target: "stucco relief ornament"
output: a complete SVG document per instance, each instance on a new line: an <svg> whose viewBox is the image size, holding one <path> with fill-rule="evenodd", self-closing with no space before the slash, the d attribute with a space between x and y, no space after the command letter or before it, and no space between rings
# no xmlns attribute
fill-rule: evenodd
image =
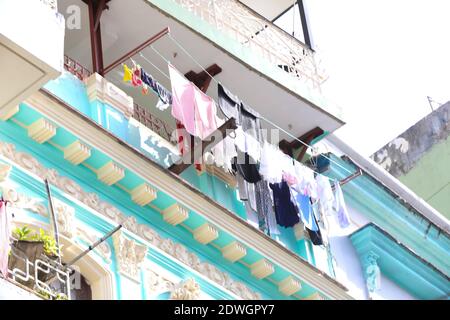
<svg viewBox="0 0 450 320"><path fill-rule="evenodd" d="M4 199L11 202L11 205L16 208L21 209L28 210L32 212L40 215L44 217L48 217L48 211L46 206L42 203L40 199L30 197L24 194L20 193L15 189L7 186L2 186L1 191L2 189Z"/></svg>
<svg viewBox="0 0 450 320"><path fill-rule="evenodd" d="M380 269L377 263L379 256L372 252L371 252L366 255L364 263L364 269L366 281L366 285L369 292L370 297L376 291L380 289L381 285L381 274Z"/></svg>
<svg viewBox="0 0 450 320"><path fill-rule="evenodd" d="M58 229L61 234L71 239L73 238L76 232L75 221L75 217L74 219L75 212L74 208L67 205L59 200L55 199L54 202L54 206L56 218L58 225Z"/></svg>
<svg viewBox="0 0 450 320"><path fill-rule="evenodd" d="M219 285L223 286L239 296L248 299L252 299L261 300L260 294L251 290L244 284L231 279L228 274L220 270L214 266L200 261L199 257L184 246L180 244L175 244L172 240L162 238L157 231L144 224L140 224L135 219L126 225L126 229L131 229L157 247L161 249L176 259L186 264L195 270L203 274L208 278ZM125 216L119 209L108 203L101 200L97 194L87 192L76 182L67 177L61 176L56 170L46 168L30 155L17 152L15 146L12 144L0 141L0 154L11 160L16 164L29 170L43 179L48 178L51 183L83 203L92 209L117 222L124 220ZM38 202L23 195L19 195L13 190L12 196L16 197L20 196L21 207L42 215L48 216L47 208L43 204ZM111 263L111 249L105 242L94 250L105 259L107 263ZM75 228L78 237L86 242L91 243L99 239L94 235L89 233L79 228ZM139 268L134 268L135 263L130 263L132 272L138 274ZM126 255L121 254L121 261L127 262ZM119 253L122 251L115 249Z"/></svg>
<svg viewBox="0 0 450 320"><path fill-rule="evenodd" d="M118 231L113 237L114 247L118 263L119 272L128 277L138 282L140 282L139 274L141 265L145 258L147 253L147 247L144 245L140 245L135 241L131 239L125 237L122 232Z"/></svg>
<svg viewBox="0 0 450 320"><path fill-rule="evenodd" d="M175 285L173 282L166 279L160 275L148 269L147 268L146 273L147 287L152 296L158 296L158 295L166 292L170 292L174 290Z"/></svg>
<svg viewBox="0 0 450 320"><path fill-rule="evenodd" d="M181 283L177 284L171 293L170 298L172 300L195 300L199 299L200 293L201 293L199 284L193 279L188 279L188 280L180 282Z"/></svg>

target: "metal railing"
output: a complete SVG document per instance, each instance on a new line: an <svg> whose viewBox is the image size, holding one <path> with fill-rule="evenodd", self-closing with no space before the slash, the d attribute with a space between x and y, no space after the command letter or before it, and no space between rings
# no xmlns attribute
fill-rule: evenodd
<svg viewBox="0 0 450 320"><path fill-rule="evenodd" d="M265 18L243 4L236 0L172 0L195 15L236 40L244 46L251 48L254 52L293 76L305 82L311 87L315 89L320 89L321 84L326 80L325 72L318 68L313 51L304 44Z"/></svg>
<svg viewBox="0 0 450 320"><path fill-rule="evenodd" d="M64 69L76 76L79 80L83 81L93 74L92 73L92 72L87 69L79 63L66 55L64 57Z"/></svg>
<svg viewBox="0 0 450 320"><path fill-rule="evenodd" d="M159 135L164 139L173 144L171 141L171 133L174 129L169 125L165 122L154 115L147 109L135 103L134 102L134 107L133 118ZM79 63L73 59L65 55L64 60L64 69L76 76L79 80L83 81L93 74L93 73Z"/></svg>
<svg viewBox="0 0 450 320"><path fill-rule="evenodd" d="M22 268L15 266L12 270L8 269L8 278L21 285L23 285L34 291L41 296L44 295L51 299L60 299L60 297L64 295L69 301L71 298L71 278L70 276L71 270L58 265L56 262L52 262L44 256L37 258L34 262L30 261L26 254L16 250L11 250L10 260L13 257L15 261L19 261ZM55 288L55 282L57 288L62 288L64 292L58 292ZM47 280L50 279L51 283Z"/></svg>

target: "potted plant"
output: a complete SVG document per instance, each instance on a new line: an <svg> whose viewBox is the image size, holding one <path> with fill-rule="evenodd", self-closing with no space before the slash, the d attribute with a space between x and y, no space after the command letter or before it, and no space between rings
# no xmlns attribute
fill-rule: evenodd
<svg viewBox="0 0 450 320"><path fill-rule="evenodd" d="M13 234L14 240L12 244L8 264L8 268L13 271L17 269L25 273L27 269L26 260L30 261L34 265L35 261L41 256L44 251L44 242L37 242L32 239L31 229L26 226L25 227L13 229ZM24 281L18 279L17 281L22 284L28 287L33 288L34 284L34 280ZM29 273L32 274L34 273L34 268L30 266Z"/></svg>
<svg viewBox="0 0 450 320"><path fill-rule="evenodd" d="M45 257L52 260L56 260L58 256L58 247L54 238L47 234L41 228L38 233L32 233L32 230L25 226L25 227L13 229L13 236L14 240L11 248L11 252L9 257L8 266L10 270L18 269L26 273L26 265L25 260L30 261L34 267L34 265L37 259L41 259ZM39 280L44 282L51 278L54 274L52 273L46 273L39 270L38 275ZM19 282L30 288L34 288L34 280L25 281L17 280ZM34 276L34 268L30 265L29 273Z"/></svg>

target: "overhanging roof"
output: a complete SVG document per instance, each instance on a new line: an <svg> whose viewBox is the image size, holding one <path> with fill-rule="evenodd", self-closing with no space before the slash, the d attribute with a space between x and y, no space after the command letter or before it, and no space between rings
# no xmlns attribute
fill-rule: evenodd
<svg viewBox="0 0 450 320"><path fill-rule="evenodd" d="M347 203L361 214L394 236L400 242L412 250L418 255L431 264L447 276L450 276L450 238L448 233L410 205L391 190L386 187L363 169L364 174L348 183L343 188ZM333 161L330 165L326 175L339 180L343 179L349 175L347 171L352 172L359 169L348 157L340 158L334 155L329 155Z"/></svg>
<svg viewBox="0 0 450 320"><path fill-rule="evenodd" d="M377 263L382 273L388 278L419 299L441 299L447 297L450 292L450 279L445 275L405 246L396 241L394 237L374 224L369 224L355 232L350 237L352 242L361 259L369 253L375 253L379 258Z"/></svg>

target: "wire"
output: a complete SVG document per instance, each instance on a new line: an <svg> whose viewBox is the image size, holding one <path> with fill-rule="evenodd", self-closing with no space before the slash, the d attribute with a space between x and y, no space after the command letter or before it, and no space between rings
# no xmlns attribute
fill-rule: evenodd
<svg viewBox="0 0 450 320"><path fill-rule="evenodd" d="M148 63L150 64L162 74L168 79L170 80L170 78L167 74L154 64L141 53L138 54L141 56L142 60L143 59Z"/></svg>
<svg viewBox="0 0 450 320"><path fill-rule="evenodd" d="M216 84L219 84L219 81L217 81L202 65L186 50L175 38L174 39L170 33L168 35L171 40L187 55L210 77Z"/></svg>
<svg viewBox="0 0 450 320"><path fill-rule="evenodd" d="M178 47L198 65L212 80L218 84L219 84L219 81L214 78L192 55L169 33L168 36ZM307 144L296 137L278 125L271 121L260 115L259 117L263 120L280 130L295 140L299 142L309 149L313 151L314 147ZM328 157L322 154L321 156L340 167L340 168L344 170L350 174L354 174L352 172L335 161ZM159 52L157 52L163 59L167 61ZM157 50L153 48L155 51Z"/></svg>

